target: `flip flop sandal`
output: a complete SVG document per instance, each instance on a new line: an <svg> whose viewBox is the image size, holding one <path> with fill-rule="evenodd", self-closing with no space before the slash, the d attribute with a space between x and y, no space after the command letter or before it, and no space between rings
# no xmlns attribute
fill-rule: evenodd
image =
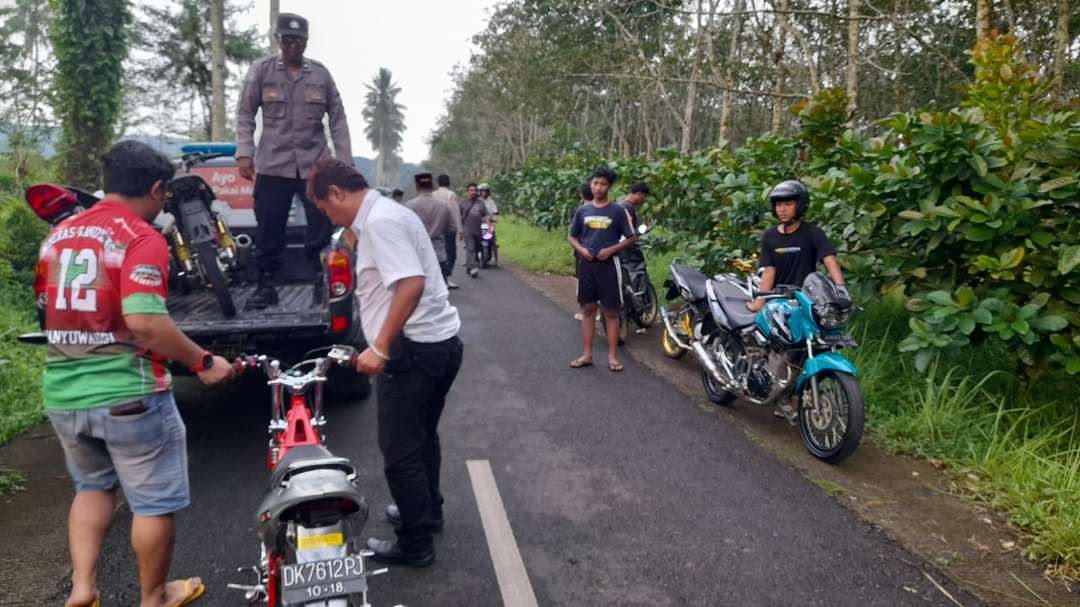
<svg viewBox="0 0 1080 607"><path fill-rule="evenodd" d="M593 362L588 360L576 359L570 362L570 367L575 369L589 367L593 366Z"/></svg>
<svg viewBox="0 0 1080 607"><path fill-rule="evenodd" d="M625 369L621 362L610 363L609 361L609 371L614 372L621 372Z"/></svg>
<svg viewBox="0 0 1080 607"><path fill-rule="evenodd" d="M183 580L183 589L184 593L180 602L170 607L184 607L194 602L204 594L205 590L205 585L200 581L197 586L193 586L194 578L190 578Z"/></svg>

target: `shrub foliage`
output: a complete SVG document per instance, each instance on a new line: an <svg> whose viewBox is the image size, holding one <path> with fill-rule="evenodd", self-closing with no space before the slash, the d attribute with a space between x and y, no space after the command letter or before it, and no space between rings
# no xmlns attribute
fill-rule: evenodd
<svg viewBox="0 0 1080 607"><path fill-rule="evenodd" d="M733 258L752 256L770 216L765 196L772 184L792 176L803 180L812 190L811 220L823 227L841 250L840 260L864 299L903 295L912 314L901 350L915 353L917 366L924 370L937 352L994 339L1003 344L1032 378L1054 368L1080 375L1080 160L1080 111L1054 104L1044 77L1024 60L1021 48L1010 35L981 40L971 53L977 75L962 103L950 109L901 112L879 121L871 135L849 130L845 91L833 88L794 108L801 128L797 137L761 136L734 150L709 149L683 154L664 149L653 158L635 157L604 160L584 149L563 157L537 159L497 180L496 186L507 209L549 229L566 227L578 203L576 191L593 166L605 161L620 174L620 187L643 178L653 190L644 214L664 228L666 246L684 251L715 272Z"/></svg>

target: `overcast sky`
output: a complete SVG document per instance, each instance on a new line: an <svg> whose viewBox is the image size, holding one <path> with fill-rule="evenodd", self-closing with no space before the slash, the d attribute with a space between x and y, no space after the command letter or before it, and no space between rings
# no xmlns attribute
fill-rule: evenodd
<svg viewBox="0 0 1080 607"><path fill-rule="evenodd" d="M375 154L365 136L362 114L365 86L380 67L388 67L402 90L397 100L407 107L405 114L406 127L402 155L406 162L418 162L428 157L427 140L443 108L451 83L449 73L455 64L465 62L473 49L469 39L484 28L494 0L281 0L281 11L298 13L310 20L310 37L306 55L324 63L333 75L343 98L350 126L353 154L374 158ZM268 28L269 0L255 0L254 9L239 18L241 25L256 24L263 33Z"/></svg>

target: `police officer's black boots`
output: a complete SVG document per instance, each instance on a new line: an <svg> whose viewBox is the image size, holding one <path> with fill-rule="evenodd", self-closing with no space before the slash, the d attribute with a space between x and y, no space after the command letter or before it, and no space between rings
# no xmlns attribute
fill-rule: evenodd
<svg viewBox="0 0 1080 607"><path fill-rule="evenodd" d="M278 295L271 276L263 274L259 278L257 287L254 293L247 301L245 305L245 310L261 310L278 304Z"/></svg>

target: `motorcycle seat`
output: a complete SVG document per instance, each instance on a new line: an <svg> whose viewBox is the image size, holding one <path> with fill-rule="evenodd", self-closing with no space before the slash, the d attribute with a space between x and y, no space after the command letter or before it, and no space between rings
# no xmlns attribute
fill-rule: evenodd
<svg viewBox="0 0 1080 607"><path fill-rule="evenodd" d="M271 476L270 487L276 487L287 481L290 476L306 470L325 468L339 469L350 474L355 471L348 459L334 456L329 450L320 445L301 445L290 449L276 466Z"/></svg>
<svg viewBox="0 0 1080 607"><path fill-rule="evenodd" d="M752 298L737 284L725 281L713 282L715 293L722 309L727 317L731 329L741 329L753 324L757 314L746 309L746 305Z"/></svg>
<svg viewBox="0 0 1080 607"><path fill-rule="evenodd" d="M707 299L706 283L708 282L708 277L698 270L689 266L681 264L673 264L672 268L672 272L677 282L686 286L690 290L695 302Z"/></svg>

